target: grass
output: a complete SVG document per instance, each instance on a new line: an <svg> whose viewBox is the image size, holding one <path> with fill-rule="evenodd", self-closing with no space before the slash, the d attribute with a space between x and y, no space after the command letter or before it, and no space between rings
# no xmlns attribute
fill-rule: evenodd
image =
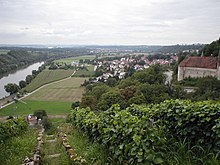
<svg viewBox="0 0 220 165"><path fill-rule="evenodd" d="M175 141L165 148L166 152L166 153L164 156L166 159L164 163L165 164L169 164L188 165L196 164L205 165L219 165L220 163L220 150L218 153L214 153L211 149L204 148L198 145L192 146L194 147L189 147L187 143L185 141L181 142L179 142Z"/></svg>
<svg viewBox="0 0 220 165"><path fill-rule="evenodd" d="M44 142L45 142L42 149L43 160L43 164L53 165L57 165L64 164L62 165L69 164L68 156L67 155L65 149L62 145L62 140L59 138L57 136L58 133L56 128L63 122L64 122L65 119L50 119L51 123L52 121L52 126L51 130L46 131L44 137ZM60 156L55 158L48 158L48 155L52 155L55 154L60 154ZM57 140L53 142L49 142L46 140L55 140L53 139L57 139ZM49 135L51 136L48 136Z"/></svg>
<svg viewBox="0 0 220 165"><path fill-rule="evenodd" d="M42 101L36 101L26 100L24 101L28 104L24 104L19 102L17 104L17 108L16 113L17 115L21 115L34 114L32 113L36 110L46 110L47 114L52 115L58 115L70 113L71 107L71 103L69 102L60 102ZM10 105L1 109L0 110L0 116L5 116L14 115L14 110L13 112L14 106L13 104Z"/></svg>
<svg viewBox="0 0 220 165"><path fill-rule="evenodd" d="M36 78L28 85L22 90L25 90L29 92L31 92L40 87L43 85L59 80L66 78L71 76L73 72L73 70L60 70L62 69L54 70L46 70L48 69L45 70L38 74Z"/></svg>
<svg viewBox="0 0 220 165"><path fill-rule="evenodd" d="M2 165L18 165L22 164L22 160L26 157L24 156L32 157L34 152L34 148L36 147L37 143L37 130L35 129L28 129L25 133L20 136L11 138L11 139L7 141L3 144L2 142L0 145L0 161Z"/></svg>
<svg viewBox="0 0 220 165"><path fill-rule="evenodd" d="M80 101L83 93L84 91L84 87L81 87L81 84L88 78L71 78L58 82L52 84L44 87L27 97L26 96L25 100L31 100L52 101L56 101L71 102Z"/></svg>
<svg viewBox="0 0 220 165"><path fill-rule="evenodd" d="M53 61L56 63L57 62L62 62L67 64L71 64L73 61L78 62L79 62L80 59L86 60L84 59L90 59L91 60L95 58L95 56L93 55L86 55L84 56L80 56L68 58L66 58Z"/></svg>
<svg viewBox="0 0 220 165"><path fill-rule="evenodd" d="M87 67L87 71L86 69L81 69L77 70L75 74L72 76L77 77L90 77L94 76L95 72L94 71L94 66L92 65L88 65Z"/></svg>
<svg viewBox="0 0 220 165"><path fill-rule="evenodd" d="M87 162L89 164L97 164L97 165L101 164L105 164L107 161L107 159L104 147L102 145L95 142L93 143L91 143L86 135L81 132L80 133L77 129L73 129L71 133L68 135L68 139L70 143L70 144L74 149L78 155L82 156Z"/></svg>

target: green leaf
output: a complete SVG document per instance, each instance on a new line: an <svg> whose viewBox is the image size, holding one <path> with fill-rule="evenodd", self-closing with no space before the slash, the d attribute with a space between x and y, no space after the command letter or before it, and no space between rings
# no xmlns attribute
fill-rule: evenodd
<svg viewBox="0 0 220 165"><path fill-rule="evenodd" d="M154 159L154 161L155 164L159 164L163 163L163 162L162 158L158 158Z"/></svg>

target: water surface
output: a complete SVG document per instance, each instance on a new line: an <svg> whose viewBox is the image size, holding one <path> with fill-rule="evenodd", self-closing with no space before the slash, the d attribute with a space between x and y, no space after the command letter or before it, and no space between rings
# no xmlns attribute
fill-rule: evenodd
<svg viewBox="0 0 220 165"><path fill-rule="evenodd" d="M38 70L38 68L45 62L39 62L35 63L25 68L17 70L16 72L8 74L8 75L1 78L0 81L0 98L2 98L9 95L10 94L6 92L4 88L4 86L8 84L9 83L17 83L15 84L19 85L19 81L24 80L25 80L26 76L32 74L32 70Z"/></svg>

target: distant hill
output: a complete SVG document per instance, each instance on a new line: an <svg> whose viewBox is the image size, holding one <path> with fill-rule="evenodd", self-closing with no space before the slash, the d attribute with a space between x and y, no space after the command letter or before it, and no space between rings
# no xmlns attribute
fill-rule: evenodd
<svg viewBox="0 0 220 165"><path fill-rule="evenodd" d="M220 49L220 37L218 40L214 41L209 44L205 45L206 46L202 49L204 56L212 56L210 55L214 56L218 56Z"/></svg>
<svg viewBox="0 0 220 165"><path fill-rule="evenodd" d="M94 45L88 46L90 45L84 47L87 47L85 48L92 49L102 49L111 50L126 51L130 50L140 52L138 51L143 52L154 52L163 47L159 45Z"/></svg>
<svg viewBox="0 0 220 165"><path fill-rule="evenodd" d="M202 44L193 44L191 45L179 45L163 46L162 48L158 49L159 52L164 53L173 53L188 52L195 52L196 50L200 50L198 51L202 50L202 48L206 45Z"/></svg>

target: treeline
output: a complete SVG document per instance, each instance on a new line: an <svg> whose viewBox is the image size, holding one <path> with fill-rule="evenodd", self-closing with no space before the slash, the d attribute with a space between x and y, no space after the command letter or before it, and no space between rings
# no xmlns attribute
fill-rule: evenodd
<svg viewBox="0 0 220 165"><path fill-rule="evenodd" d="M220 37L218 40L214 41L209 44L208 44L202 49L204 56L218 56L219 55L220 47Z"/></svg>
<svg viewBox="0 0 220 165"><path fill-rule="evenodd" d="M80 107L84 108L88 106L93 110L103 111L108 109L112 104L119 104L123 108L125 108L133 103L138 104L159 103L164 100L179 97L181 98L182 93L184 93L183 89L179 88L171 87L165 83L166 79L166 75L164 73L164 68L159 65L154 65L149 68L142 71L135 72L133 75L125 79L119 80L116 78L110 78L105 82L93 84L88 84L87 86L87 82L83 83L86 87L86 92L82 98L81 102Z"/></svg>
<svg viewBox="0 0 220 165"><path fill-rule="evenodd" d="M200 50L205 46L202 44L193 44L191 45L178 45L164 46L158 50L158 52L167 53L179 53L185 51L194 52L196 50Z"/></svg>
<svg viewBox="0 0 220 165"><path fill-rule="evenodd" d="M89 54L89 50L88 50L84 48L67 48L45 49L23 48L3 48L6 50L11 50L6 54L0 54L0 75L3 74L7 73L11 71L19 68L25 66L29 65L36 62L44 61L48 61L50 62L54 60L59 59L65 58L78 56L87 55Z"/></svg>
<svg viewBox="0 0 220 165"><path fill-rule="evenodd" d="M175 84L171 84L166 82L167 77L164 73L166 68L160 65L154 65L142 71L134 72L131 76L121 80L117 78L111 77L104 81L97 83L93 84L86 80L83 85L86 87L86 91L81 100L81 103L73 103L72 107L80 106L82 108L90 107L92 110L99 111L104 111L108 109L112 104L119 104L122 108L126 108L132 104L136 104L140 105L144 104L159 103L165 100L170 99L189 99L194 101L207 100L220 100L220 81L213 77L207 77L195 79L189 78ZM184 86L192 86L192 83L194 87L194 92L188 93L184 90Z"/></svg>
<svg viewBox="0 0 220 165"><path fill-rule="evenodd" d="M10 51L6 54L0 54L0 74L3 74L16 69L20 67L25 66L31 64L35 62L42 61L45 59L43 55L36 56L31 54L26 51L20 50L14 50Z"/></svg>
<svg viewBox="0 0 220 165"><path fill-rule="evenodd" d="M32 74L31 75L27 75L25 79L26 80L23 80L19 81L19 84L12 83L8 83L8 84L4 86L5 91L9 93L10 93L10 95L14 94L18 92L19 92L20 89L24 88L29 84L30 84L33 79L41 72L45 69L48 64L49 63L44 63L43 65L38 68L38 70L32 70ZM27 91L23 91L21 92L26 92ZM21 94L23 93L19 93Z"/></svg>

